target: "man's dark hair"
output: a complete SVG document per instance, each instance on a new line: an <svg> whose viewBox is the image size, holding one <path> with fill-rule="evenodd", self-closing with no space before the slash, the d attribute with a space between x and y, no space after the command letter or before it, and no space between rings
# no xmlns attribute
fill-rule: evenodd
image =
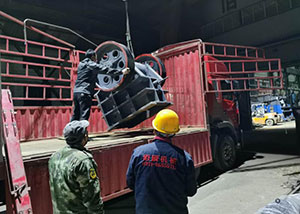
<svg viewBox="0 0 300 214"><path fill-rule="evenodd" d="M96 56L96 52L94 50L90 49L88 49L85 54L85 57L90 59L94 56Z"/></svg>

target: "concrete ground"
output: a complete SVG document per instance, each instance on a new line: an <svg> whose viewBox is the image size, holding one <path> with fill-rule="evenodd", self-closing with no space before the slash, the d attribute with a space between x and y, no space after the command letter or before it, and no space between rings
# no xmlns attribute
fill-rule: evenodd
<svg viewBox="0 0 300 214"><path fill-rule="evenodd" d="M286 194L290 192L289 183L291 180L292 175L299 174L300 172L300 156L260 153L256 153L253 157L253 159L247 161L238 168L214 177L198 189L197 193L194 197L190 198L188 206L191 214L252 214L260 208L274 200L278 197Z"/></svg>
<svg viewBox="0 0 300 214"><path fill-rule="evenodd" d="M246 135L245 142L246 143L245 150L239 156L239 166L232 170L222 174L218 174L212 167L204 167L201 173L203 183L194 197L190 198L188 206L191 214L250 214L254 213L260 208L273 201L278 197L289 193L296 180L300 180L300 163L299 148L296 144L295 133L295 124L293 121L272 127L264 127Z"/></svg>
<svg viewBox="0 0 300 214"><path fill-rule="evenodd" d="M0 214L5 214L6 206L1 204L0 205Z"/></svg>
<svg viewBox="0 0 300 214"><path fill-rule="evenodd" d="M291 186L295 179L300 179L300 157L296 155L262 153L248 152L243 152L240 158L243 162L239 167L225 173L220 174L214 170L212 166L207 166L202 169L202 183L195 196L189 198L188 208L190 214L252 214L265 205L275 200L279 196L287 194L291 191ZM105 214L119 214L123 213L130 214L134 214L134 200L133 193L105 203Z"/></svg>

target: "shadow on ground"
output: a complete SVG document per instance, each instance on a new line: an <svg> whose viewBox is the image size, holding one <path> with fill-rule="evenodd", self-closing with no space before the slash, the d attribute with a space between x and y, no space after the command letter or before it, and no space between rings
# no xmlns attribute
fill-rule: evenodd
<svg viewBox="0 0 300 214"><path fill-rule="evenodd" d="M128 193L130 194L127 194L118 198L114 199L104 203L104 206L105 214L119 214L123 213L130 214L135 214L135 205L134 194L132 193Z"/></svg>
<svg viewBox="0 0 300 214"><path fill-rule="evenodd" d="M296 134L296 128L279 128L277 129L257 129L253 131L244 133L244 150L266 153L278 154L299 155L300 153L300 142L298 142Z"/></svg>
<svg viewBox="0 0 300 214"><path fill-rule="evenodd" d="M215 169L213 164L212 164L205 166L201 167L201 171L199 176L198 179L198 186L201 187L206 185L218 179L220 175L224 173L216 169ZM233 168L236 169L242 165L244 163L249 160L252 160L258 158L264 158L260 156L256 156L256 152L240 151L237 154L237 159L236 166Z"/></svg>

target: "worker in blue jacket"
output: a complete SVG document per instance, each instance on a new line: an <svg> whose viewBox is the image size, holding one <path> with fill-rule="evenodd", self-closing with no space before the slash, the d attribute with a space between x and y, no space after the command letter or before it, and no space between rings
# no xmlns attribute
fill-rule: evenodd
<svg viewBox="0 0 300 214"><path fill-rule="evenodd" d="M190 154L172 144L172 138L179 130L179 120L178 116L173 110L165 109L158 113L152 123L154 129L155 137L153 142L148 144L137 147L132 154L127 172L127 184L130 189L134 190L136 203L136 214L187 214L188 210L187 205L188 201L187 197L195 195L197 188L195 177L194 163Z"/></svg>
<svg viewBox="0 0 300 214"><path fill-rule="evenodd" d="M81 120L88 120L90 115L90 111L92 104L92 98L94 94L95 83L96 83L98 74L105 74L113 76L118 75L124 74L125 75L129 73L129 68L126 68L121 71L115 70L97 62L97 56L95 51L91 49L88 49L85 54L85 58L79 63L77 73L77 77L74 88L73 93L73 101L74 105L73 114L70 121Z"/></svg>

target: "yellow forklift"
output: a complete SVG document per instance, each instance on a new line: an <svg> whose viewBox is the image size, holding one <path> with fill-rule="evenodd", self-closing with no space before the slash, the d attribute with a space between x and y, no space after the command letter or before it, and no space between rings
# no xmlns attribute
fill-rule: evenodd
<svg viewBox="0 0 300 214"><path fill-rule="evenodd" d="M271 126L276 125L279 121L280 123L280 116L275 112L266 113L265 109L265 105L262 103L251 104L252 114L252 121L254 125L262 125Z"/></svg>

